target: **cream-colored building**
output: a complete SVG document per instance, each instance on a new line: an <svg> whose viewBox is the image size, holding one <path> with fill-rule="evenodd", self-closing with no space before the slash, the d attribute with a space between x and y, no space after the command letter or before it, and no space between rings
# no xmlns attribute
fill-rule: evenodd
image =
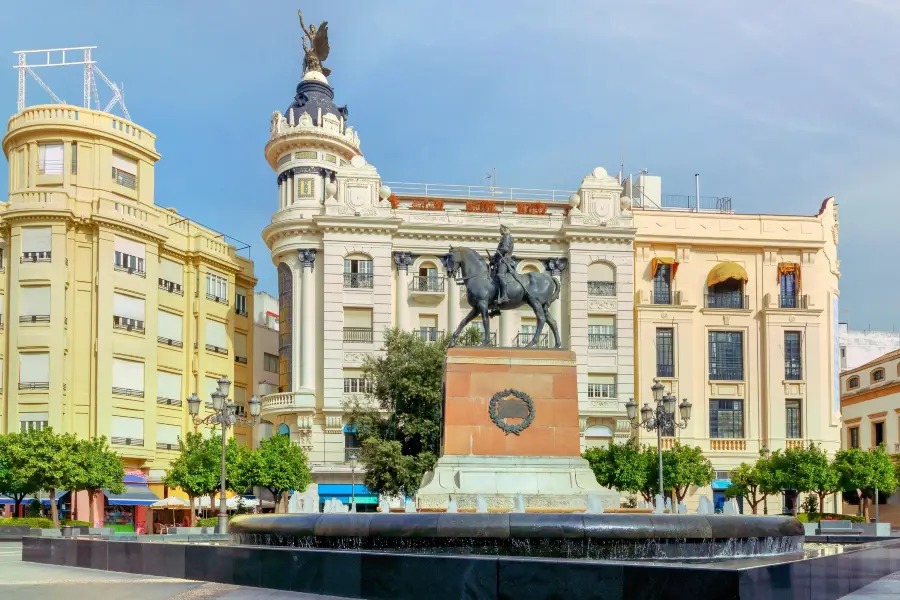
<svg viewBox="0 0 900 600"><path fill-rule="evenodd" d="M887 453L894 455L900 454L900 350L895 350L857 367L843 372L840 378L842 431L841 447L871 450L885 443ZM900 494L893 493L879 509L879 518L894 523L900 522ZM854 513L858 507L845 504L845 513Z"/></svg>
<svg viewBox="0 0 900 600"><path fill-rule="evenodd" d="M235 254L235 248L221 240L223 236L155 203L154 170L159 157L154 134L136 124L104 112L66 105L29 106L11 118L2 145L9 167L8 201L0 205L3 262L0 286L3 330L0 334L3 392L0 404L0 432L47 426L84 437L106 435L129 467L143 470L152 480L160 478L177 451L179 436L193 429L184 399L195 391L206 401L216 379L224 375L234 382L232 396L241 405L256 391L253 385L253 263ZM250 430L238 427L234 436L250 444Z"/></svg>
<svg viewBox="0 0 900 600"><path fill-rule="evenodd" d="M656 377L679 398L687 398L693 403L693 417L686 428L668 432L663 444L670 447L676 440L701 447L719 473L757 458L761 449L775 450L816 442L830 452L838 451L840 421L837 379L839 375L838 316L837 204L828 198L814 216L745 215L711 212L678 212L648 209L635 211L635 293L637 354L636 399L640 405L652 401L650 387ZM642 439L655 442L642 432Z"/></svg>

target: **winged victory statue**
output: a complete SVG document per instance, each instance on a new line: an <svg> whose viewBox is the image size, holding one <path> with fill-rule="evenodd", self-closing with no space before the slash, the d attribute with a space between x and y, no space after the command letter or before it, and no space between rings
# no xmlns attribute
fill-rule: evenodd
<svg viewBox="0 0 900 600"><path fill-rule="evenodd" d="M320 72L326 77L330 75L331 70L323 66L322 62L326 60L329 54L330 48L328 40L328 21L323 21L317 29L314 24L310 24L308 28L305 26L302 15L302 11L298 10L298 14L301 27L304 33L303 42L303 46L305 54L304 61L304 73L314 71Z"/></svg>

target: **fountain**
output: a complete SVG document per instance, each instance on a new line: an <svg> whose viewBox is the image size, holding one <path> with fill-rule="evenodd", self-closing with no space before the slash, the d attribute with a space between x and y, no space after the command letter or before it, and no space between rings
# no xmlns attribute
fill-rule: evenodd
<svg viewBox="0 0 900 600"><path fill-rule="evenodd" d="M526 511L526 509L524 497L520 492L514 498L514 505L511 513L524 514Z"/></svg>
<svg viewBox="0 0 900 600"><path fill-rule="evenodd" d="M456 500L451 498L448 503L446 511L448 513L457 513L458 509Z"/></svg>
<svg viewBox="0 0 900 600"><path fill-rule="evenodd" d="M587 499L587 506L586 513L591 514L602 514L604 511L604 504L602 500L596 495L589 495Z"/></svg>
<svg viewBox="0 0 900 600"><path fill-rule="evenodd" d="M483 495L480 494L476 496L476 513L488 513L488 508L486 500Z"/></svg>

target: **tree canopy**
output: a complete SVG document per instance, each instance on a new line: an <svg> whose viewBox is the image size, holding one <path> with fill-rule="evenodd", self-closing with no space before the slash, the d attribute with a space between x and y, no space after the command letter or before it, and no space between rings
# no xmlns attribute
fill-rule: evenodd
<svg viewBox="0 0 900 600"><path fill-rule="evenodd" d="M743 463L731 471L730 476L731 483L724 493L728 499L743 497L750 506L753 514L758 514L758 507L760 503L764 503L767 496L778 493L781 489L778 483L771 459L761 453L761 457L753 464Z"/></svg>
<svg viewBox="0 0 900 600"><path fill-rule="evenodd" d="M13 499L15 503L15 510L14 514L18 515L21 502L25 497L38 491L37 482L31 473L33 465L28 447L29 438L17 432L0 436L0 493Z"/></svg>
<svg viewBox="0 0 900 600"><path fill-rule="evenodd" d="M650 455L642 450L634 438L623 444L611 444L605 448L590 448L585 451L583 456L588 462L600 485L626 493L641 493L645 500L650 501L646 493L648 486L648 477L650 470L647 464Z"/></svg>
<svg viewBox="0 0 900 600"><path fill-rule="evenodd" d="M703 454L700 448L687 446L676 442L675 447L662 451L664 484L666 490L674 490L677 502L682 502L691 486L702 487L709 485L714 478L715 473L711 463ZM656 448L646 447L645 452L649 452L655 460L657 452ZM658 466L651 460L647 462L653 463L652 472L657 474Z"/></svg>
<svg viewBox="0 0 900 600"><path fill-rule="evenodd" d="M834 462L834 467L838 474L839 480L839 489L847 493L856 494L857 490L862 491L863 515L868 521L868 501L874 498L876 488L880 494L886 496L894 492L898 485L897 467L890 455L887 454L885 447L882 445L869 451L853 448L839 451L836 455Z"/></svg>
<svg viewBox="0 0 900 600"><path fill-rule="evenodd" d="M276 503L276 511L284 493L291 491L303 492L311 481L310 471L307 462L306 454L300 446L293 443L288 436L276 435L262 441L256 451L257 456L249 466L250 470L247 474L248 480L260 486L268 489L272 494Z"/></svg>
<svg viewBox="0 0 900 600"><path fill-rule="evenodd" d="M51 514L54 527L59 527L59 518L56 491L76 489L79 482L85 479L82 467L78 460L78 440L72 433L58 434L48 427L41 430L32 429L23 434L29 456L25 469L35 488L48 491L50 498Z"/></svg>
<svg viewBox="0 0 900 600"><path fill-rule="evenodd" d="M172 462L164 480L166 486L179 488L189 496L192 520L195 520L194 500L199 497L213 494L219 485L220 479L220 452L211 453L212 445L209 440L201 434L188 432L180 441L180 451L178 457Z"/></svg>
<svg viewBox="0 0 900 600"><path fill-rule="evenodd" d="M74 490L86 490L89 494L89 522L93 525L95 517L94 510L94 496L100 489L106 489L113 493L124 493L124 470L122 458L108 447L106 436L100 437L87 440L79 440L75 448L75 461L78 466L75 479L72 483Z"/></svg>

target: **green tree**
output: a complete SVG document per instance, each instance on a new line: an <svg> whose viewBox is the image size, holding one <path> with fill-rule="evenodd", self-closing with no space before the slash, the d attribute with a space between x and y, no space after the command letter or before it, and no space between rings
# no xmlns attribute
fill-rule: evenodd
<svg viewBox="0 0 900 600"><path fill-rule="evenodd" d="M682 502L691 486L704 487L710 484L715 475L711 462L704 456L700 448L687 446L676 442L675 447L662 451L664 488L673 491L677 502ZM658 474L657 450L651 446L648 450L652 458L652 472Z"/></svg>
<svg viewBox="0 0 900 600"><path fill-rule="evenodd" d="M725 490L725 494L728 499L743 497L750 506L753 514L758 514L758 507L760 503L764 503L767 496L776 493L779 489L774 472L771 467L771 460L761 452L761 457L753 464L742 463L739 467L731 471L730 475L731 485Z"/></svg>
<svg viewBox="0 0 900 600"><path fill-rule="evenodd" d="M262 441L254 458L253 470L249 478L254 483L269 490L276 502L276 513L284 494L292 490L303 493L311 479L306 455L301 447L291 442L288 436L276 435Z"/></svg>
<svg viewBox="0 0 900 600"><path fill-rule="evenodd" d="M895 491L898 484L897 469L895 463L882 444L877 448L869 451L853 448L839 451L835 456L834 467L839 475L840 489L847 493L856 493L859 489L862 493L862 509L864 518L868 521L869 517L868 501L874 499L875 489L878 489L880 494L887 496Z"/></svg>
<svg viewBox="0 0 900 600"><path fill-rule="evenodd" d="M244 494L249 489L258 484L261 477L261 468L259 452L246 446L239 444L235 438L231 438L228 442L226 453L226 485L228 489L237 494Z"/></svg>
<svg viewBox="0 0 900 600"><path fill-rule="evenodd" d="M189 496L192 524L196 523L195 499L202 496L213 494L219 485L220 473L219 452L211 453L212 444L201 433L187 433L186 437L180 440L180 451L178 456L172 463L164 480L166 486L179 488Z"/></svg>
<svg viewBox="0 0 900 600"><path fill-rule="evenodd" d="M39 489L29 472L30 462L30 454L27 446L28 440L22 434L16 432L0 436L0 493L13 499L15 503L14 515L18 516L23 499L28 495L36 493Z"/></svg>
<svg viewBox="0 0 900 600"><path fill-rule="evenodd" d="M95 520L94 498L101 489L106 489L113 493L122 493L126 490L123 483L124 477L124 470L122 458L108 447L106 436L86 440L79 440L76 445L75 452L75 460L78 467L76 471L77 475L73 485L74 490L86 490L89 495L89 521L93 527Z"/></svg>
<svg viewBox="0 0 900 600"><path fill-rule="evenodd" d="M76 459L78 442L74 434L58 434L48 427L42 430L33 429L23 434L27 441L28 449L31 455L27 471L36 487L47 491L50 497L51 515L54 529L60 526L56 495L57 491L75 489L77 482L84 478L81 466Z"/></svg>
<svg viewBox="0 0 900 600"><path fill-rule="evenodd" d="M820 508L824 510L824 498L827 494L839 489L839 476L831 464L824 450L812 443L806 448L790 448L781 453L776 454L773 458L775 466L776 477L782 489L795 490L798 495L793 505L792 513L796 518L798 511L800 493L814 493L820 498Z"/></svg>
<svg viewBox="0 0 900 600"><path fill-rule="evenodd" d="M605 448L589 448L583 453L583 457L587 460L599 484L605 487L626 493L641 493L645 501L651 501L653 493L653 485L649 486L650 492L648 497L648 475L650 470L647 463L651 455L642 451L636 440L632 438L625 443L617 444L611 444ZM657 480L655 475L651 481ZM656 459L655 452L652 458Z"/></svg>
<svg viewBox="0 0 900 600"><path fill-rule="evenodd" d="M440 414L443 365L449 338L428 342L415 333L391 329L385 332L384 355L368 359L363 365L363 374L372 387L365 401L349 403L345 408L362 444L361 461L366 468L365 485L377 494L410 496L416 492L425 473L433 468L440 450ZM474 329L467 329L458 341L458 345L470 345L479 339L480 333Z"/></svg>

